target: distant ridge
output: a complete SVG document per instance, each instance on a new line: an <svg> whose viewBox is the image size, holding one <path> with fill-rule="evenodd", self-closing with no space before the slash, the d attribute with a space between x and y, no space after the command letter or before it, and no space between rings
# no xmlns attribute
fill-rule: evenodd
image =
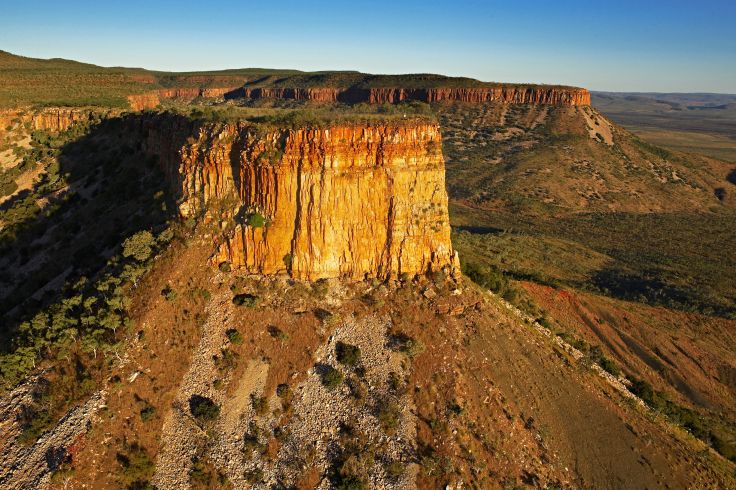
<svg viewBox="0 0 736 490"><path fill-rule="evenodd" d="M539 103L569 105L589 105L589 93L585 89L558 85L514 84L481 81L465 77L451 77L433 74L379 75L362 73L355 71L328 71L310 72L288 69L244 68L210 71L182 72L168 72L126 67L105 67L60 58L46 59L31 58L0 51L0 107L51 106L96 106L130 108L144 108L155 102L154 94L158 97L179 96L192 97L213 95L219 97L238 88L242 91L232 96L291 98L324 101L390 103L406 100L422 100L428 102L443 100L457 100L471 102L497 100L515 103ZM170 89L191 89L180 92L169 92ZM340 95L324 95L335 89ZM141 96L146 97L146 104L139 104ZM394 91L385 94L386 88Z"/></svg>

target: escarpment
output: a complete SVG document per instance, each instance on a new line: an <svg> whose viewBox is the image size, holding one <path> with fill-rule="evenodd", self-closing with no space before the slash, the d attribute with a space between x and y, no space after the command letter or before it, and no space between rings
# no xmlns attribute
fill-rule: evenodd
<svg viewBox="0 0 736 490"><path fill-rule="evenodd" d="M449 101L471 103L498 102L514 104L539 104L565 106L590 105L590 94L587 89L568 87L531 86L511 85L499 85L490 87L407 88L317 87L302 88L245 86L241 87L211 88L188 88L166 89L139 95L132 95L128 97L131 108L138 110L152 108L158 105L162 99L173 98L193 99L197 97L235 99L260 99L265 98L298 100L325 103L341 102L346 103L392 104L413 100L429 103Z"/></svg>
<svg viewBox="0 0 736 490"><path fill-rule="evenodd" d="M228 97L228 94L237 93L238 87L191 88L190 86L183 88L176 88L162 89L141 94L128 95L127 99L131 109L137 111L155 108L160 104L162 99L177 99L192 100L200 97L205 98L219 98Z"/></svg>
<svg viewBox="0 0 736 490"><path fill-rule="evenodd" d="M360 279L373 277L383 279L444 269L449 273L457 270L457 257L451 246L440 132L437 124L421 122L382 123L361 126L343 125L320 129L266 129L243 122L223 125L204 125L196 128L185 143L178 146L174 135L187 133L186 122L152 125L148 130L147 149L158 156L181 197L180 210L183 217L201 216L221 230L212 259L215 263L228 262L249 272L261 274L287 273L296 278L311 280L332 277Z"/></svg>
<svg viewBox="0 0 736 490"><path fill-rule="evenodd" d="M434 102L453 101L473 103L492 102L499 102L521 104L590 105L590 95L587 89L560 88L537 86L498 86L496 87L461 88L423 88L417 89L395 88L244 88L233 90L227 93L228 97L293 99L321 102L367 103L374 104L396 103L409 100L415 100L430 103Z"/></svg>
<svg viewBox="0 0 736 490"><path fill-rule="evenodd" d="M67 130L73 125L80 123L91 123L109 117L117 112L112 110L81 109L60 107L58 108L48 108L37 111L29 110L14 110L0 111L0 132L3 132L7 127L12 126L15 122L28 123L31 129L59 132Z"/></svg>

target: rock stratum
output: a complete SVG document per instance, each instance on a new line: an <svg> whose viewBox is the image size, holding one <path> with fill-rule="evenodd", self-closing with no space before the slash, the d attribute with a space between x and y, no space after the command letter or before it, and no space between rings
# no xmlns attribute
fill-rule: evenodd
<svg viewBox="0 0 736 490"><path fill-rule="evenodd" d="M337 102L348 103L391 104L413 100L429 103L442 102L462 102L471 103L498 102L514 104L539 104L565 106L590 105L590 94L587 89L568 87L500 85L493 87L413 88L370 88L348 87L340 88L322 87L300 88L266 87L187 88L165 89L138 95L129 95L128 100L132 109L139 110L154 108L164 99L176 98L193 99L197 97L235 99L240 98L251 99L274 98L328 103Z"/></svg>
<svg viewBox="0 0 736 490"><path fill-rule="evenodd" d="M72 108L61 107L57 108L48 108L37 111L29 110L12 110L0 111L0 135L4 132L7 127L11 126L14 122L18 121L30 124L30 128L34 130L42 130L55 132L64 131L76 124L82 124L95 122L114 115L120 112L111 110L105 111L95 110L87 108Z"/></svg>
<svg viewBox="0 0 736 490"><path fill-rule="evenodd" d="M226 262L256 274L289 274L295 278L311 280L336 277L352 279L376 278L385 279L442 270L451 274L458 270L458 258L451 246L444 164L439 126L435 123L419 122L349 124L317 129L269 129L242 122L230 124L204 124L192 129L190 121L163 121L159 118L146 124L147 150L158 156L179 196L182 217L203 216L220 229L212 261L216 263Z"/></svg>

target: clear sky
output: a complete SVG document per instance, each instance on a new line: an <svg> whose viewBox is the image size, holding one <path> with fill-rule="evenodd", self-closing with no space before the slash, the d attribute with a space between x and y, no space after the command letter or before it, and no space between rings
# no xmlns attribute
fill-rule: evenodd
<svg viewBox="0 0 736 490"><path fill-rule="evenodd" d="M32 57L61 57L108 66L132 66L175 71L245 67L295 68L305 70L351 69L374 73L404 73L425 72L468 76L488 81L560 83L614 91L668 91L736 93L736 0L608 0L443 1L433 0L254 1L56 0L50 1L0 0L0 49Z"/></svg>

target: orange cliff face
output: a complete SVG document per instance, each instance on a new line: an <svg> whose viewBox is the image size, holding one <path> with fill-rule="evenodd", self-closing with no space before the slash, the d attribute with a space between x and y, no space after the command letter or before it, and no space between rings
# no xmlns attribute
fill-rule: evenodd
<svg viewBox="0 0 736 490"><path fill-rule="evenodd" d="M289 273L295 278L312 280L333 277L356 279L373 278L385 279L443 269L454 274L458 268L457 255L452 251L439 126L427 123L381 124L366 126L342 126L323 129L285 129L264 131L244 123L227 125L210 125L199 128L197 135L179 148L172 147L169 138L155 130L149 134L148 149L157 154L182 196L180 210L183 217L205 214L222 228L222 235L215 247L213 262L227 261L250 272L262 274Z"/></svg>
<svg viewBox="0 0 736 490"><path fill-rule="evenodd" d="M217 88L190 88L166 89L128 97L132 110L141 110L154 108L160 103L161 99L172 98L192 99L197 97L214 98L243 98L258 99L265 98L302 100L325 103L333 102L383 104L414 100L430 103L448 101L472 103L497 102L516 104L538 104L568 106L590 105L590 94L587 89L575 88L538 86L501 85L494 87L446 88L424 88L418 89L396 88L332 88L324 87L302 88L237 87Z"/></svg>
<svg viewBox="0 0 736 490"><path fill-rule="evenodd" d="M81 123L98 121L116 113L116 111L112 110L102 111L98 109L72 108L47 108L40 110L14 110L0 111L0 132L3 132L6 127L10 126L15 122L29 122L32 129L57 132L66 130L75 124Z"/></svg>
<svg viewBox="0 0 736 490"><path fill-rule="evenodd" d="M154 109L160 104L162 99L178 99L191 100L199 97L208 98L223 98L229 94L239 91L238 87L215 87L213 88L178 88L162 89L141 94L131 95L127 97L130 108L135 111L139 111L149 109Z"/></svg>

